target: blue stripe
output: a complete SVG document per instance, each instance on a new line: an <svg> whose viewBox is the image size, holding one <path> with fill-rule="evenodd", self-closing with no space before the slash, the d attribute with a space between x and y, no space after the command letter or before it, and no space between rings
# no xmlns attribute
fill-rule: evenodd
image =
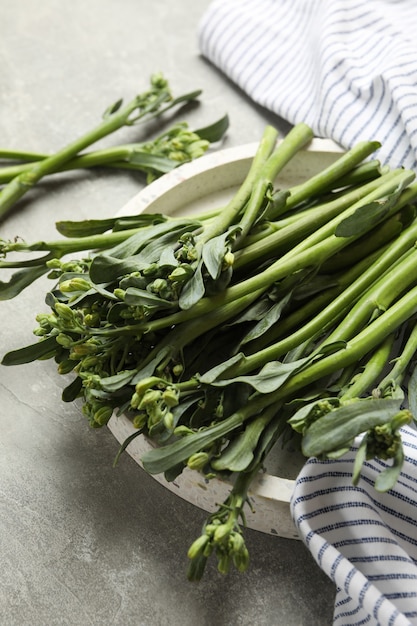
<svg viewBox="0 0 417 626"><path fill-rule="evenodd" d="M395 610L391 617L388 623L388 626L392 626L394 625L396 620L400 615L399 611L397 610L396 612Z"/></svg>
<svg viewBox="0 0 417 626"><path fill-rule="evenodd" d="M395 555L391 554L374 554L376 555L368 556L362 555L355 557L350 556L349 559L352 563L365 563L388 562L397 562L412 563L411 559L404 556ZM361 544L363 540L360 539L357 545ZM396 541L392 543L396 545Z"/></svg>
<svg viewBox="0 0 417 626"><path fill-rule="evenodd" d="M331 567L329 574L333 581L335 578L335 573L338 567L343 560L344 562L344 558L342 554L339 554L337 558L334 561ZM352 568L351 572L353 572L352 574L352 578L355 572L355 568ZM349 575L350 577L350 572L347 578L350 580Z"/></svg>
<svg viewBox="0 0 417 626"><path fill-rule="evenodd" d="M381 108L386 96L385 82L379 77L378 83L381 87L381 93L378 101L372 110L374 119L376 118ZM369 117L363 123L361 127L351 136L350 141L350 145L354 145L359 139L362 136L365 129L369 122ZM346 126L345 131L341 134L339 138L342 143L345 137L346 132L349 130L349 126ZM367 110L365 105L361 110L356 113L359 119L362 113ZM375 86L375 80L374 83Z"/></svg>
<svg viewBox="0 0 417 626"><path fill-rule="evenodd" d="M378 618L379 609L381 608L384 602L384 598L381 596L377 601L374 606L373 611L373 617L374 617L376 621Z"/></svg>
<svg viewBox="0 0 417 626"><path fill-rule="evenodd" d="M339 492L347 492L364 495L372 502L376 509L380 509L392 513L396 516L398 512L397 508L391 509L382 504L378 498L371 492L367 491L359 485L355 486L351 484L345 485L338 483L335 487L323 488L314 491L310 490L308 494L304 494L301 498L297 498L294 502L296 504L301 501L310 500L329 493ZM322 478L334 478L336 479L351 478L351 472L324 472L311 477L300 477L300 484L305 483L321 482ZM407 488L407 492L403 492L396 490L389 493L390 497L412 506L417 506L417 497L415 500L408 495L408 484L404 483ZM362 481L371 485L374 483L367 477L362 475ZM381 465L384 469L387 465L380 461ZM410 522L414 524L414 518L409 518ZM410 479L415 482L415 478L410 475ZM414 486L411 490L415 491Z"/></svg>
<svg viewBox="0 0 417 626"><path fill-rule="evenodd" d="M294 70L289 71L290 62L299 63L298 55L302 54L302 49L298 50L294 48L292 39L285 40L285 32L289 25L293 22L294 17L290 10L286 16L287 21L279 22L279 34L271 33L270 37L266 41L262 38L262 53L259 55L261 59L258 65L254 65L254 70L247 77L247 83L261 66L264 68L264 72L260 74L256 83L251 86L251 93L259 90L262 95L261 100L266 102L267 98L268 88L274 90L274 99L276 96L276 86L284 84L287 74L293 74ZM294 34L302 37L303 28L309 17L307 13L303 16L304 22L296 23L296 30ZM283 68L279 61L285 58L286 53L290 54L287 60L287 65ZM280 44L278 50L276 47L276 39L277 35L280 39ZM276 49L276 54L273 54L269 47ZM265 63L265 58L270 62ZM262 84L265 80L266 85Z"/></svg>
<svg viewBox="0 0 417 626"><path fill-rule="evenodd" d="M324 542L317 555L317 560L320 565L321 565L324 554L329 547L329 546L328 542Z"/></svg>
<svg viewBox="0 0 417 626"><path fill-rule="evenodd" d="M386 581L395 580L417 580L417 575L415 574L387 572L383 574L369 575L369 579L373 581L382 580L388 580ZM413 597L417 597L417 592L413 591Z"/></svg>
<svg viewBox="0 0 417 626"><path fill-rule="evenodd" d="M341 618L345 618L347 617L351 618L359 612L360 607L356 607L354 610L347 612L342 612L334 616L333 624L336 624ZM343 626L362 626L369 623L372 616L368 615L359 621L352 622L352 621L347 622L345 620L342 622Z"/></svg>
<svg viewBox="0 0 417 626"><path fill-rule="evenodd" d="M363 541L362 537L355 538L351 538L336 540L333 544L335 548L340 548L349 546L362 545ZM392 538L381 536L376 536L374 537L368 537L366 543L369 544L383 544L385 550L385 545L397 546L397 542Z"/></svg>
<svg viewBox="0 0 417 626"><path fill-rule="evenodd" d="M349 593L349 586L353 578L358 572L358 570L356 568L352 567L346 577L344 581L344 589L347 594Z"/></svg>
<svg viewBox="0 0 417 626"><path fill-rule="evenodd" d="M363 101L366 73L379 66L380 56L385 57L383 73L391 79L390 72L396 65L402 69L414 67L409 52L409 40L396 37L400 31L395 21L391 23L390 14L385 15L376 4L364 7L363 2L356 2L347 6L338 3L302 2L256 2L252 1L232 2L213 2L204 22L205 35L200 31L199 39L202 49L209 53L211 60L227 71L256 101L295 122L305 115L315 115L317 119L308 121L321 135L330 136L343 145L347 141L352 145L352 137L365 132L372 114L372 121L378 121L376 133L388 118L376 119L375 104L380 114L385 101L382 93L379 102L375 102L371 94ZM307 62L297 62L305 53L305 45L314 47L315 61L323 66L319 85L324 87L321 102L315 99L316 88L311 79L305 81L311 95L304 93L303 82L311 72L313 55L307 55ZM351 63L356 68L354 76L347 68L336 81L329 82L335 69L340 68L335 56L348 49L351 58L346 59L346 69ZM389 157L410 159L413 150L399 139L394 128L396 145L388 149ZM355 101L344 99L339 89L349 77L348 90L361 91ZM408 14L417 25L415 10L400 2L398 8L407 20ZM280 36L275 42L273 32L283 33L285 25L290 35L286 38ZM257 23L262 30L262 37L255 41ZM309 27L320 19L320 32ZM290 48L296 64L288 63L286 56L290 57ZM398 85L398 97L405 97L400 93L404 86ZM301 34L308 28L307 39ZM290 73L294 79L291 86ZM373 113L367 113L372 106ZM355 122L351 125L348 117ZM352 117L347 115L352 110Z"/></svg>

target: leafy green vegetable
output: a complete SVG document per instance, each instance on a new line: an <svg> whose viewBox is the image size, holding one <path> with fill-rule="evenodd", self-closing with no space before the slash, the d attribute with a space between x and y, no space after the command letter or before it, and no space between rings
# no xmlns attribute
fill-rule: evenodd
<svg viewBox="0 0 417 626"><path fill-rule="evenodd" d="M123 127L146 122L159 117L172 108L195 101L201 94L201 89L174 98L167 80L161 74L156 74L151 77L149 90L137 95L126 105L121 98L106 109L99 125L52 155L47 155L8 150L0 150L0 154L3 158L14 159L25 162L2 167L0 171L0 184L5 184L0 193L0 219L4 218L20 198L24 195L45 176L61 171L101 166L125 169L139 170L147 174L147 182L151 182L155 177L168 172L180 164L202 156L213 142L219 141L228 128L228 115L224 116L213 124L195 132L191 131L184 122L175 125L151 141L114 147L87 153L83 152L86 148Z"/></svg>
<svg viewBox="0 0 417 626"><path fill-rule="evenodd" d="M13 297L46 270L55 284L46 296L47 312L37 315L39 343L4 355L4 366L54 356L60 373L74 377L63 393L64 401L79 400L92 427L97 428L107 423L114 411L129 414L135 428L156 444L141 458L146 471L174 480L186 467L199 472L208 480L217 475L233 483L228 499L208 519L190 550L189 579L200 580L209 555L216 555L219 571L225 574L232 565L243 572L250 562L242 531L249 487L276 445L297 434L304 455L330 459L340 457L360 441L352 476L353 484L360 482L363 463L376 457L387 463L374 483L377 490L389 490L398 478L404 458L400 429L414 420L416 405L417 303L416 249L417 229L416 209L417 189L414 172L402 169L390 170L369 159L379 143L361 142L319 173L289 189L280 189L280 172L312 138L311 128L300 123L278 144L276 129L267 127L247 176L226 206L187 219L158 215L58 223L57 228L64 238L49 242L3 242L0 268L17 270L8 283L0 284L3 297ZM410 397L409 408L403 408L405 384ZM79 251L88 252L84 258L65 258ZM110 118L122 110L119 103L109 111ZM13 259L21 252L27 253L24 261Z"/></svg>

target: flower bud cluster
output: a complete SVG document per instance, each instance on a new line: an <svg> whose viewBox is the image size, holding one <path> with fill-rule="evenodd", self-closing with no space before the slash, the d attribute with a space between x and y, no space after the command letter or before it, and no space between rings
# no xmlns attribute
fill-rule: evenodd
<svg viewBox="0 0 417 626"><path fill-rule="evenodd" d="M164 157L176 162L181 163L187 162L200 157L204 155L210 146L210 142L202 138L196 133L190 130L186 121L178 124L165 133L151 142L147 142L141 146L141 150L153 155ZM150 180L154 177L151 173Z"/></svg>
<svg viewBox="0 0 417 626"><path fill-rule="evenodd" d="M150 89L140 94L136 97L137 105L139 112L138 116L145 111L152 112L158 110L162 102L172 100L172 96L170 90L168 82L161 73L156 73L151 77L150 84L151 84ZM136 118L132 118L129 123L134 123Z"/></svg>
<svg viewBox="0 0 417 626"><path fill-rule="evenodd" d="M91 263L91 259L75 259L67 261L62 261L59 259L55 258L50 260L46 263L47 267L51 270L48 275L48 278L53 279L58 279L64 274L87 274Z"/></svg>
<svg viewBox="0 0 417 626"><path fill-rule="evenodd" d="M402 441L400 431L401 427L412 422L413 417L410 411L405 409L398 412L389 422L375 427L368 432L367 437L366 455L368 460L376 457L383 460L387 460L395 457L399 449L402 445Z"/></svg>
<svg viewBox="0 0 417 626"><path fill-rule="evenodd" d="M192 233L186 233L180 237L179 242L181 246L176 253L176 257L180 262L189 263L194 261L198 259L198 253L195 246L195 239Z"/></svg>
<svg viewBox="0 0 417 626"><path fill-rule="evenodd" d="M136 384L135 389L130 401L130 408L137 411L137 416L132 420L136 427L143 428L145 424L150 433L157 434L163 432L173 433L175 426L174 416L171 409L179 404L179 392L175 386L155 377L151 377L143 380Z"/></svg>
<svg viewBox="0 0 417 626"><path fill-rule="evenodd" d="M240 528L235 522L234 510L228 513L225 508L221 508L220 511L211 516L204 527L201 535L193 542L188 551L188 556L192 561L196 561L202 558L206 559L214 553L216 555L218 571L223 574L227 574L233 564L239 572L244 572L248 568L249 562L249 554ZM197 573L197 570L191 566L189 572L193 572Z"/></svg>
<svg viewBox="0 0 417 626"><path fill-rule="evenodd" d="M101 403L91 397L89 402L87 401L83 404L82 409L83 414L87 417L91 426L95 428L99 428L107 424L111 417L113 413L113 407L109 405Z"/></svg>
<svg viewBox="0 0 417 626"><path fill-rule="evenodd" d="M39 313L41 314L36 315L36 320L39 325L33 332L36 336L40 337L44 337L48 335L56 328L57 324L57 317L53 314Z"/></svg>
<svg viewBox="0 0 417 626"><path fill-rule="evenodd" d="M334 410L340 406L340 400L334 396L316 401L309 409L308 405L297 412L294 415L289 421L292 427L295 431L303 434L317 419Z"/></svg>

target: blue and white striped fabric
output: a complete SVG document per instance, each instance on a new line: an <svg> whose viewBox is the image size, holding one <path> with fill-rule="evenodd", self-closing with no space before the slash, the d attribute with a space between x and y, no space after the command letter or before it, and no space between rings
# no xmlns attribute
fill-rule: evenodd
<svg viewBox="0 0 417 626"><path fill-rule="evenodd" d="M346 149L361 140L379 140L383 145L378 155L383 163L417 169L417 0L292 0L214 0L202 18L199 30L199 43L202 54L222 71L256 102L291 123L305 122L311 126L317 136L332 139Z"/></svg>
<svg viewBox="0 0 417 626"><path fill-rule="evenodd" d="M223 72L257 103L272 111L291 123L305 122L311 126L317 136L332 139L346 149L362 140L379 140L383 146L378 154L381 161L394 167L402 166L417 170L417 0L246 0L213 0L203 17L199 29L199 43L202 54ZM292 501L292 514L301 536L319 565L335 583L337 591L333 626L358 626L363 624L386 626L417 624L417 432L411 429L403 429L407 459L396 489L381 495L372 488L376 473L383 464L379 462L366 463L362 480L356 488L351 485L354 452L336 461L309 460L298 477Z"/></svg>
<svg viewBox="0 0 417 626"><path fill-rule="evenodd" d="M394 490L382 494L374 491L373 486L376 475L385 465L380 461L367 462L364 466L361 481L357 487L352 486L352 473L355 450L336 461L309 460L298 477L291 504L293 517L300 535L321 568L335 583L337 590L334 614L334 625L339 626L367 624L385 626L404 626L417 623L417 432L409 428L403 428L403 439L406 458L401 475Z"/></svg>

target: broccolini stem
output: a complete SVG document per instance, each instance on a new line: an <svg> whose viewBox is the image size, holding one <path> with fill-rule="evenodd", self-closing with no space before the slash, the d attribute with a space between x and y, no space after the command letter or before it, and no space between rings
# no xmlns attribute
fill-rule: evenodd
<svg viewBox="0 0 417 626"><path fill-rule="evenodd" d="M95 128L58 151L54 154L40 161L34 162L31 167L14 177L0 192L0 219L4 218L13 205L34 186L37 182L50 173L62 167L83 150L87 147L124 126L133 124L146 116L155 117L175 103L170 92L167 81L160 76L154 76L151 80L151 87L149 91L137 96L124 107L120 101L108 109L102 122Z"/></svg>

